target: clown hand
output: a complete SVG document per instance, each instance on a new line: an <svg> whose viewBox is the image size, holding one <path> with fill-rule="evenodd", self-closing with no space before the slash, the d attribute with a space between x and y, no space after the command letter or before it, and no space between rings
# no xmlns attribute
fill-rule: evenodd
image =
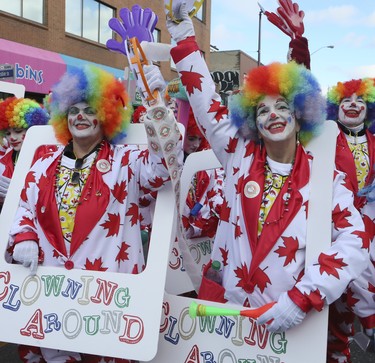
<svg viewBox="0 0 375 363"><path fill-rule="evenodd" d="M191 18L190 18L186 3L184 1L177 10L175 14L176 18L181 19L181 22L177 23L170 18L170 16L167 16L167 27L170 34L173 39L177 43L187 38L195 35L193 23Z"/></svg>
<svg viewBox="0 0 375 363"><path fill-rule="evenodd" d="M0 177L0 200L4 200L6 196L9 186L11 179L6 177L2 175Z"/></svg>
<svg viewBox="0 0 375 363"><path fill-rule="evenodd" d="M279 298L278 302L267 311L263 314L257 319L257 324L266 324L267 331L274 332L282 332L287 330L301 323L307 314L301 310L289 297L287 292L284 292Z"/></svg>
<svg viewBox="0 0 375 363"><path fill-rule="evenodd" d="M156 90L157 90L163 95L166 89L166 84L158 66L151 64L152 65L147 65L143 66L143 69L146 80L149 88L152 93Z"/></svg>
<svg viewBox="0 0 375 363"><path fill-rule="evenodd" d="M38 262L38 257L39 251L38 244L33 240L25 240L27 241L20 242L15 245L13 253L13 259L21 264L25 267L30 267L30 275L35 275L37 270Z"/></svg>

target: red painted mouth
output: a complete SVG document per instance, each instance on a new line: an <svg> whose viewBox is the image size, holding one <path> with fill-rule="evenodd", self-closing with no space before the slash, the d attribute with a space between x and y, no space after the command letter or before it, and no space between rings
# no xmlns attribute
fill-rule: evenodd
<svg viewBox="0 0 375 363"><path fill-rule="evenodd" d="M264 128L267 130L272 134L274 134L278 133L283 132L287 124L286 122L275 122Z"/></svg>
<svg viewBox="0 0 375 363"><path fill-rule="evenodd" d="M359 117L360 113L359 111L355 110L347 110L345 111L344 112L345 116L349 118L355 118Z"/></svg>

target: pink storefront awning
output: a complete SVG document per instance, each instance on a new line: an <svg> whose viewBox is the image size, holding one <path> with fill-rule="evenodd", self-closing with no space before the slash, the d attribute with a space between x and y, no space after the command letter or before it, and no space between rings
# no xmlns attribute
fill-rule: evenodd
<svg viewBox="0 0 375 363"><path fill-rule="evenodd" d="M0 64L9 64L14 66L15 77L16 83L25 85L26 91L47 94L51 88L59 79L66 70L66 65L60 54L38 48L25 45L0 38Z"/></svg>

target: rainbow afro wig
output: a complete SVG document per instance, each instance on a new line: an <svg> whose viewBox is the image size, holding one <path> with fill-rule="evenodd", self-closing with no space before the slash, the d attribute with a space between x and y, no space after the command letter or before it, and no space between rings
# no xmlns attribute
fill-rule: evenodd
<svg viewBox="0 0 375 363"><path fill-rule="evenodd" d="M341 102L344 98L350 98L354 93L365 101L367 105L367 114L365 123L372 133L375 131L375 80L370 78L364 78L362 79L355 79L345 82L339 82L328 90L327 97L327 113L328 119L338 120L339 106Z"/></svg>
<svg viewBox="0 0 375 363"><path fill-rule="evenodd" d="M253 139L259 141L258 133L256 125L256 108L258 103L267 95L271 96L280 95L286 99L295 115L296 119L300 126L300 141L304 145L320 131L320 127L326 119L326 103L321 91L319 84L316 79L309 70L293 61L286 64L276 63L272 63L266 66L261 66L253 69L246 75L243 87L241 91L231 96L229 102L229 110L231 119L239 128L244 137Z"/></svg>
<svg viewBox="0 0 375 363"><path fill-rule="evenodd" d="M0 103L0 132L5 133L6 129L11 128L22 128L27 129L32 126L37 125L45 125L48 123L49 117L48 113L46 111L39 103L34 100L26 98L9 97Z"/></svg>
<svg viewBox="0 0 375 363"><path fill-rule="evenodd" d="M126 130L131 118L132 109L128 95L125 90L124 85L111 74L95 66L88 65L83 68L75 68L65 73L57 84L52 88L51 92L48 96L48 107L51 116L50 123L54 128L56 137L58 141L65 145L70 141L72 137L68 128L67 115L70 106L80 102L85 102L95 109L105 137L109 141L114 143L126 136Z"/></svg>

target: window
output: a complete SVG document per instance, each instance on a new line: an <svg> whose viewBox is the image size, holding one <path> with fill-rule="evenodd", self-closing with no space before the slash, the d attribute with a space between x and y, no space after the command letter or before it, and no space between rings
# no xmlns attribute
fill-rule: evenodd
<svg viewBox="0 0 375 363"><path fill-rule="evenodd" d="M112 38L113 36L112 30L108 27L108 21L114 17L114 9L99 2L94 0L66 0L66 19L65 28L66 32L103 44L106 44L107 40Z"/></svg>
<svg viewBox="0 0 375 363"><path fill-rule="evenodd" d="M44 22L44 0L0 0L0 10L6 12L10 13L17 16L43 24Z"/></svg>
<svg viewBox="0 0 375 363"><path fill-rule="evenodd" d="M154 43L155 42L159 42L157 43L161 42L161 31L159 29L155 28L153 32Z"/></svg>

